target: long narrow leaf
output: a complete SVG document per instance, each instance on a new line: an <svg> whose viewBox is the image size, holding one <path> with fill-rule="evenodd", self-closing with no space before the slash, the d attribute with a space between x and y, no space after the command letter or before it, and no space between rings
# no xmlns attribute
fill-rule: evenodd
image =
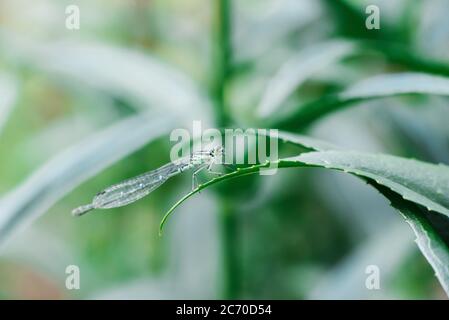
<svg viewBox="0 0 449 320"><path fill-rule="evenodd" d="M57 201L77 186L105 168L162 135L167 134L173 124L167 118L139 115L124 120L100 132L80 143L66 150L49 161L36 171L23 183L0 199L0 244L15 232L25 226L45 212Z"/></svg>
<svg viewBox="0 0 449 320"><path fill-rule="evenodd" d="M272 126L282 128L301 129L311 124L321 118L333 112L335 112L355 103L380 98L409 94L428 94L445 96L449 96L449 78L421 73L400 73L398 74L389 74L376 76L362 81L356 84L339 94L326 96L322 98L300 106L290 115L287 118L274 120Z"/></svg>
<svg viewBox="0 0 449 320"><path fill-rule="evenodd" d="M1 33L1 40L10 56L18 63L24 63L29 66L72 82L76 81L97 90L101 90L111 95L124 99L141 110L146 110L150 109L163 111L186 121L194 119L203 119L203 121L212 121L211 104L206 94L199 89L195 82L182 72L172 67L156 58L132 49L97 43L74 41L69 41L36 43L18 35L11 36L7 33Z"/></svg>
<svg viewBox="0 0 449 320"><path fill-rule="evenodd" d="M430 224L429 220L431 212L449 218L449 167L442 165L437 165L388 155L328 150L330 151L307 152L295 157L277 160L276 164L281 168L296 167L319 167L327 169L337 170L357 176L367 181L375 187L388 193L387 197L398 210L404 215L418 237L418 244L424 255L434 269L440 282L448 295L449 273L446 262L449 255L449 249L441 237ZM169 210L161 221L160 228L161 233L168 218L180 204L198 192L217 183L247 175L258 173L260 169L274 164L268 162L245 168L240 168L233 172L208 181L183 197ZM308 146L302 145L300 137L296 138L293 134L283 135L283 140L305 147L313 148L313 139L307 140ZM321 143L318 141L316 149L321 149ZM389 196L390 192L393 196Z"/></svg>
<svg viewBox="0 0 449 320"><path fill-rule="evenodd" d="M356 45L347 41L339 40L334 40L309 47L299 52L284 63L274 77L270 81L267 86L257 110L258 115L263 118L272 114L281 107L282 103L306 80L312 75L341 59L355 52L357 47Z"/></svg>
<svg viewBox="0 0 449 320"><path fill-rule="evenodd" d="M17 97L17 81L12 78L12 77L4 75L0 75L0 134L3 127L6 122Z"/></svg>
<svg viewBox="0 0 449 320"><path fill-rule="evenodd" d="M426 215L428 214L422 207L418 206L412 202L406 201L396 194L386 188L373 184L390 202L392 206L400 212L413 231L416 237L415 241L424 256L432 267L437 278L448 296L449 296L449 249L443 238L437 233Z"/></svg>

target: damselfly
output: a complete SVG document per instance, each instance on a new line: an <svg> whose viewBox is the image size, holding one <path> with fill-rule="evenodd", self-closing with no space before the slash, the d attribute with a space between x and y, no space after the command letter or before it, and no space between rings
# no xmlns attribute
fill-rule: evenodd
<svg viewBox="0 0 449 320"><path fill-rule="evenodd" d="M152 192L170 178L189 169L195 169L192 176L192 187L194 190L198 172L206 169L213 174L222 174L212 170L212 165L220 163L224 150L220 145L210 150L194 152L190 156L176 160L154 170L111 186L98 193L90 204L84 205L77 208L72 211L73 215L78 216L82 215L94 209L106 209L124 206L136 201Z"/></svg>

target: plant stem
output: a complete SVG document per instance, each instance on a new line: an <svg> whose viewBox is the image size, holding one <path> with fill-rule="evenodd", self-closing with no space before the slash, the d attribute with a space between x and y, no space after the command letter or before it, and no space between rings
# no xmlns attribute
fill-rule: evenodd
<svg viewBox="0 0 449 320"><path fill-rule="evenodd" d="M231 68L232 45L231 42L231 5L229 0L213 0L214 9L213 29L215 56L213 68L215 71L215 78L213 90L213 94L216 104L217 122L220 127L222 127L229 123L230 119L228 113L228 107L226 103L225 91Z"/></svg>
<svg viewBox="0 0 449 320"><path fill-rule="evenodd" d="M215 50L214 59L215 80L213 86L213 96L215 100L216 112L216 121L219 127L224 127L230 123L229 111L226 99L226 89L231 71L232 46L231 39L231 5L230 0L213 0L213 5L214 15L213 20L214 52ZM222 241L223 288L223 297L227 299L237 298L239 293L240 274L239 269L237 227L238 226L235 212L234 212L228 199L222 198L220 204L220 221Z"/></svg>
<svg viewBox="0 0 449 320"><path fill-rule="evenodd" d="M222 199L220 220L222 228L222 245L223 285L223 297L226 299L235 299L239 297L240 285L241 280L240 277L240 270L238 248L239 248L238 241L238 222L236 218L236 214L228 199Z"/></svg>

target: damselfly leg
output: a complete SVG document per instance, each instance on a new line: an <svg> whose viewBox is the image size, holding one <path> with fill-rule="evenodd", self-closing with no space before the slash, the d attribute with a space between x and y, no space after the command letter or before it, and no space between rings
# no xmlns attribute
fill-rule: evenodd
<svg viewBox="0 0 449 320"><path fill-rule="evenodd" d="M192 190L193 190L197 187L198 183L197 178L198 180L197 175L208 166L205 165L203 165L201 166L193 172L192 177Z"/></svg>

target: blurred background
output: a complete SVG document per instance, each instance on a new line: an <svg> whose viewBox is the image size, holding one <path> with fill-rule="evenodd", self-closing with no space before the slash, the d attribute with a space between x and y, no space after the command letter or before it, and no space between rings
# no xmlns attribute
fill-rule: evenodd
<svg viewBox="0 0 449 320"><path fill-rule="evenodd" d="M446 298L432 271L413 241L414 237L408 226L377 192L354 177L317 169L286 169L273 176L254 176L233 180L201 192L182 205L168 222L163 237L158 236L158 223L165 212L190 189L190 173L174 178L149 196L129 206L94 213L75 219L70 210L91 200L92 196L107 186L152 169L169 161L170 133L174 128L190 128L193 119L201 119L205 127L262 127L258 117L270 108L271 99L282 99L284 110L342 89L369 76L398 71L420 71L420 67L406 61L413 53L449 66L449 2L445 0L371 0L235 0L191 1L169 0L0 0L0 299L203 299L228 298L279 299L405 299L442 299ZM352 149L393 154L438 163L449 163L449 111L446 98L427 96L410 96L365 102L317 121L305 133ZM298 69L300 84L283 97L266 96L272 79L290 67L291 61L308 62ZM365 7L376 3L381 13L381 30L367 30ZM378 265L381 275L381 289L369 291L365 286L366 266ZM67 265L80 267L80 290L68 290L65 285ZM80 11L80 30L66 29L66 7L77 4ZM331 55L315 62L313 58L324 52ZM393 54L384 48L403 48ZM286 146L282 152L295 152ZM435 66L434 73L445 73Z"/></svg>

